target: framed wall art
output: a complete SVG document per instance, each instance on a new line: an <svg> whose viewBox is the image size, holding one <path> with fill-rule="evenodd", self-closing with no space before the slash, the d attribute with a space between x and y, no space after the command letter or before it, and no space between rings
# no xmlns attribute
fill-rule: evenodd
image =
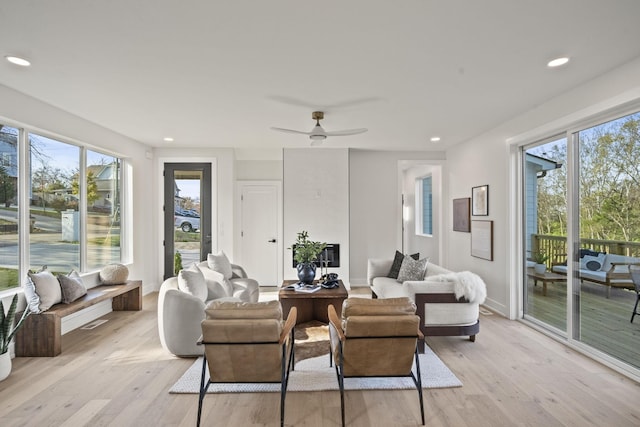
<svg viewBox="0 0 640 427"><path fill-rule="evenodd" d="M471 232L470 223L470 198L461 198L453 200L453 231L467 232Z"/></svg>
<svg viewBox="0 0 640 427"><path fill-rule="evenodd" d="M488 216L489 208L489 204L488 185L481 185L483 186L472 187L472 216Z"/></svg>
<svg viewBox="0 0 640 427"><path fill-rule="evenodd" d="M471 223L471 254L472 256L488 260L493 262L493 221L481 220L473 220Z"/></svg>

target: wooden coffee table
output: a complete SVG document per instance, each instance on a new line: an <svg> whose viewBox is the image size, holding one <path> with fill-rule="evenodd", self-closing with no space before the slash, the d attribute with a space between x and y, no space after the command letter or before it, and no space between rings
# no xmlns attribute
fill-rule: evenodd
<svg viewBox="0 0 640 427"><path fill-rule="evenodd" d="M567 282L567 276L551 272L546 271L543 273L537 273L532 266L527 269L527 277L534 279L534 286L537 286L537 282L541 281L543 285L543 296L546 296L547 290L547 283L552 282Z"/></svg>
<svg viewBox="0 0 640 427"><path fill-rule="evenodd" d="M286 290L284 287L298 282L295 280L285 280L279 292L278 297L282 306L284 318L287 317L291 307L297 307L297 319L296 324L304 323L312 320L316 320L324 323L328 323L328 306L333 304L339 317L340 316L343 301L348 297L348 293L342 281L338 279L339 285L337 288L329 289L322 288L316 292L310 293L306 293L293 290Z"/></svg>

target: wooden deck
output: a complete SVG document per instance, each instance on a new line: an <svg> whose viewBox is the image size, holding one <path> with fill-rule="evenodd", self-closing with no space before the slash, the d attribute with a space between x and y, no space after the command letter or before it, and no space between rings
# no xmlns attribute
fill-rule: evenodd
<svg viewBox="0 0 640 427"><path fill-rule="evenodd" d="M636 295L634 291L612 288L610 298L606 297L606 287L598 284L583 282L580 301L581 307L581 341L596 349L602 351L635 367L640 368L640 316L636 316L634 323L630 323L631 314L636 300ZM529 279L528 286L527 314L562 331L566 331L566 283L549 283L547 289L547 296L543 295L542 285L534 287L533 280Z"/></svg>

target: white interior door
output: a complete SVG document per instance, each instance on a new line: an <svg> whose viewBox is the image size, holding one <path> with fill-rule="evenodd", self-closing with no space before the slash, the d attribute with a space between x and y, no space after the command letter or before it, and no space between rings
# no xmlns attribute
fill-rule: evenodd
<svg viewBox="0 0 640 427"><path fill-rule="evenodd" d="M280 183L241 184L241 198L240 202L241 218L241 262L250 277L256 279L261 286L280 286L282 274L281 218Z"/></svg>

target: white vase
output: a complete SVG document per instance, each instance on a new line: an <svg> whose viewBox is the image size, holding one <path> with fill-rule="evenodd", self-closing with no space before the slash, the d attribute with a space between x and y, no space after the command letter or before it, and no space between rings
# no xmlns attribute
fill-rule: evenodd
<svg viewBox="0 0 640 427"><path fill-rule="evenodd" d="M546 270L546 265L544 264L535 264L534 267L535 272L538 274L544 274Z"/></svg>
<svg viewBox="0 0 640 427"><path fill-rule="evenodd" d="M0 381L2 381L8 377L11 371L12 366L11 361L10 352L8 351L0 355Z"/></svg>

